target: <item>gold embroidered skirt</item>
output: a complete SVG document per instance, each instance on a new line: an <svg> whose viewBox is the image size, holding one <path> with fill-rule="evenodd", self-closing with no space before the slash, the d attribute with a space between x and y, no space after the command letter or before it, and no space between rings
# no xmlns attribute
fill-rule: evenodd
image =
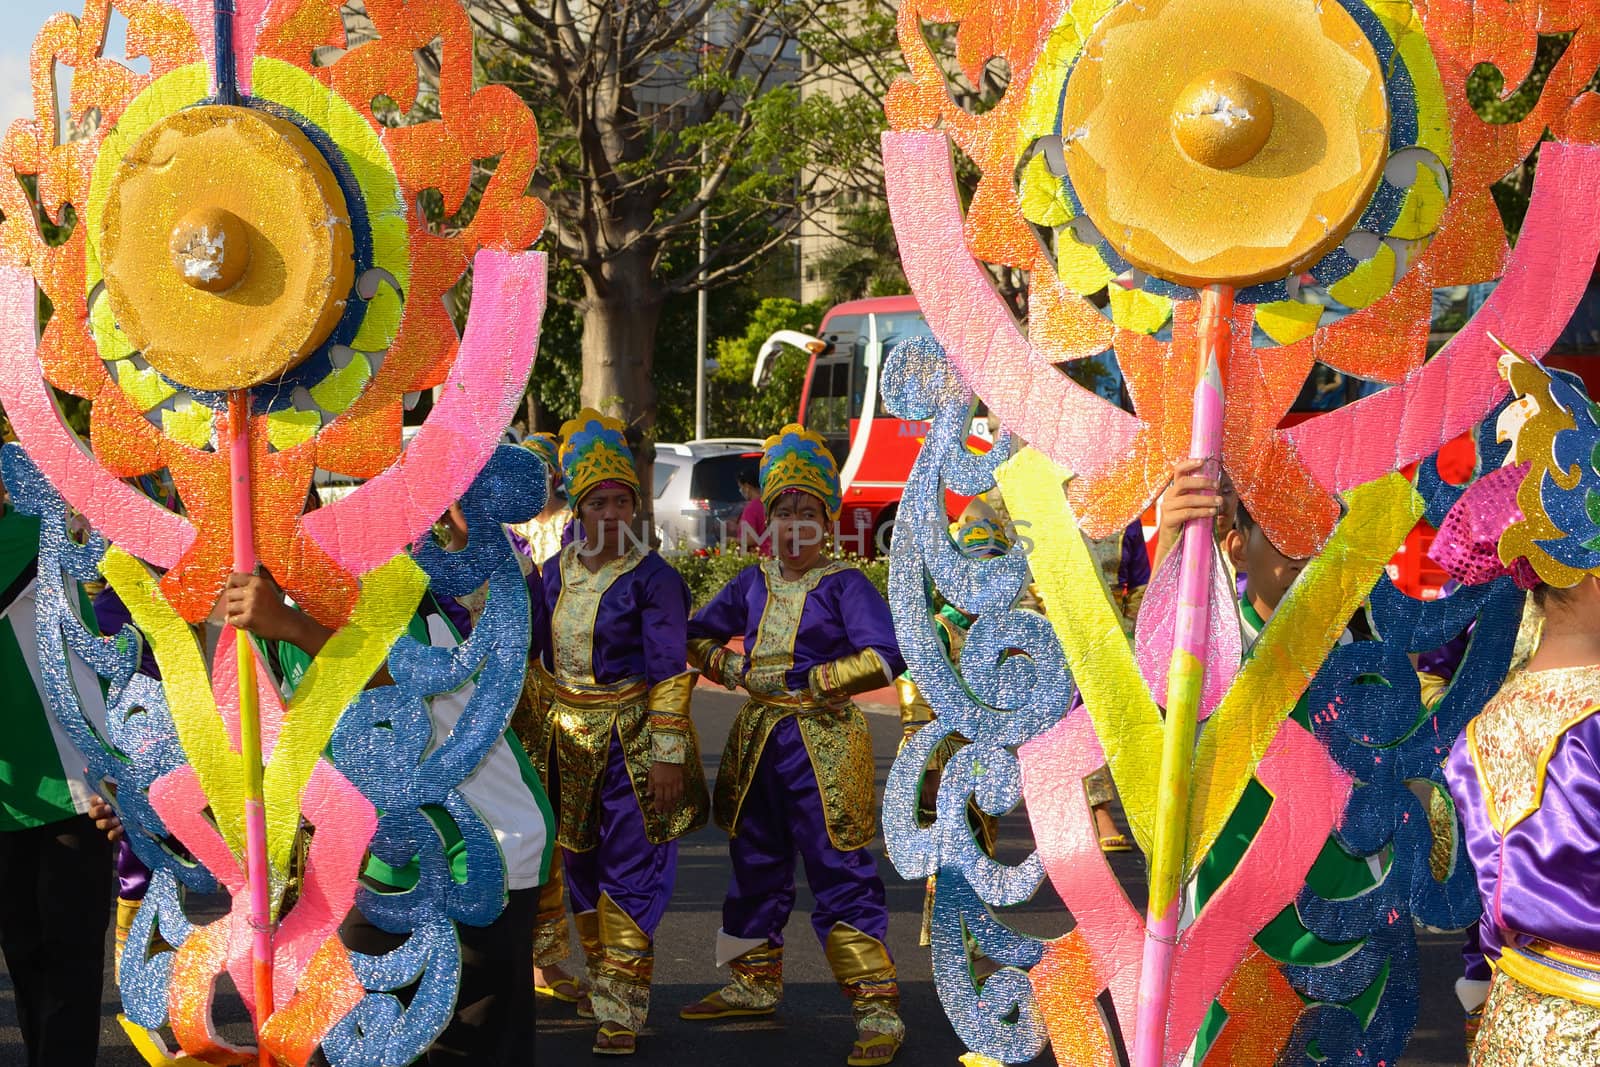
<svg viewBox="0 0 1600 1067"><path fill-rule="evenodd" d="M663 844L702 827L708 818L709 798L695 730L686 733L683 798L665 815L658 813L646 797L652 755L646 685L641 681L615 685L574 689L561 684L549 685L549 700L544 712L533 711L522 735L529 757L556 806L559 844L573 852L591 851L597 844L601 812L600 793L609 758L613 733L619 738L630 781L644 819L646 834L652 844Z"/></svg>
<svg viewBox="0 0 1600 1067"><path fill-rule="evenodd" d="M749 699L736 716L723 753L715 784L714 811L717 825L731 835L736 834L740 811L772 729L783 719L794 715L819 788L831 844L842 852L866 847L879 831L874 791L875 767L870 733L863 712L852 702L834 706Z"/></svg>
<svg viewBox="0 0 1600 1067"><path fill-rule="evenodd" d="M1471 1051L1470 1067L1594 1067L1600 1063L1600 1006L1536 991L1500 970L1496 971L1485 1006L1480 1031Z"/></svg>

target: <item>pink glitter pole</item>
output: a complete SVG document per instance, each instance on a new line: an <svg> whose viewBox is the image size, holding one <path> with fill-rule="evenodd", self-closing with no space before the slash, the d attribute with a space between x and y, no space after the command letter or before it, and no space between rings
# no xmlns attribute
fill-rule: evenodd
<svg viewBox="0 0 1600 1067"><path fill-rule="evenodd" d="M1213 522L1199 519L1191 521L1183 529L1177 615L1168 683L1154 845L1150 862L1149 895L1133 1054L1134 1067L1160 1067L1164 1062L1166 1025L1170 1006L1172 970L1177 942L1191 794L1194 744L1207 655L1209 614L1215 552ZM1202 290L1191 437L1191 458L1206 460L1206 474L1217 476L1222 442L1224 391L1221 368L1230 350L1234 288L1216 284Z"/></svg>
<svg viewBox="0 0 1600 1067"><path fill-rule="evenodd" d="M255 1026L258 1037L273 1009L273 930L264 797L261 732L254 650L248 632L235 630L239 693L240 746L244 769L246 835L246 867L250 924L252 932L252 963L255 1009ZM240 574L253 574L257 565L253 534L250 449L248 426L250 402L248 390L239 390L229 394L229 425L233 531L233 570ZM262 1047L259 1062L262 1067L272 1067L272 1056Z"/></svg>

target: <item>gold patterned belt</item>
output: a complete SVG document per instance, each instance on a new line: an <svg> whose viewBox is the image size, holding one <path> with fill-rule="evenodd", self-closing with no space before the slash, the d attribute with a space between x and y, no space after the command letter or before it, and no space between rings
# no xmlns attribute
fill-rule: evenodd
<svg viewBox="0 0 1600 1067"><path fill-rule="evenodd" d="M566 706L578 708L597 708L638 703L646 698L649 692L649 686L645 679L636 676L615 683L605 684L589 684L558 680L553 682L553 692L556 701Z"/></svg>
<svg viewBox="0 0 1600 1067"><path fill-rule="evenodd" d="M1600 953L1571 948L1536 939L1525 945L1504 947L1498 965L1511 977L1538 992L1600 1007Z"/></svg>
<svg viewBox="0 0 1600 1067"><path fill-rule="evenodd" d="M750 700L765 707L783 711L792 711L798 714L809 714L837 710L849 706L850 700L845 698L832 702L820 699L813 694L806 693L794 694L767 694L749 693Z"/></svg>

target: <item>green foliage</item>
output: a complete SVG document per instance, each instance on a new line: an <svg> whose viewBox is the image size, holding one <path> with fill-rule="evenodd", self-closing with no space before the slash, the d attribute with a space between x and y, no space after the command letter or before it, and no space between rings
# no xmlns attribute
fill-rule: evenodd
<svg viewBox="0 0 1600 1067"><path fill-rule="evenodd" d="M540 349L529 387L541 412L539 429L553 432L581 408L582 360L582 313L578 304L584 283L572 264L556 260L550 274L550 300L541 329ZM694 364L697 340L698 293L682 293L666 299L656 342L655 366L658 412L654 438L663 441L687 441L694 436ZM708 296L708 356L720 360L720 345L753 329L764 281L758 274L747 283L715 289ZM729 430L724 411L738 411L722 401L726 375L716 372L708 381L708 436L744 435ZM784 402L791 417L798 394L798 383ZM752 394L747 371L743 379L746 399ZM773 403L756 394L758 402ZM752 367L755 349L750 348Z"/></svg>
<svg viewBox="0 0 1600 1067"><path fill-rule="evenodd" d="M829 299L836 303L855 299L909 294L910 290L902 271L897 240L886 202L881 199L872 199L852 205L841 214L840 237L815 263L819 276L826 280Z"/></svg>
<svg viewBox="0 0 1600 1067"><path fill-rule="evenodd" d="M769 298L760 301L748 317L742 333L717 339L714 350L719 367L708 384L708 436L765 438L795 418L807 363L806 355L787 348L777 353L766 388L756 389L751 383L759 348L772 333L785 328L815 334L828 303L803 304L787 298Z"/></svg>
<svg viewBox="0 0 1600 1067"><path fill-rule="evenodd" d="M805 356L790 349L779 354L766 389L755 389L751 383L757 352L767 337L781 328L815 332L828 302L805 304L786 298L758 299L754 285L715 290L708 299L709 355L719 366L708 378L707 436L764 438L795 418L806 364ZM688 294L670 301L663 312L663 326L658 338L656 368L659 410L655 440L686 441L693 437L694 414L695 296ZM553 432L581 407L581 317L575 305L552 299L543 324L539 354L529 388L542 413L540 428ZM580 284L569 270L552 273L552 291Z"/></svg>
<svg viewBox="0 0 1600 1067"><path fill-rule="evenodd" d="M668 555L667 559L684 578L690 589L692 604L691 611L699 611L729 582L748 566L760 562L760 557L737 549ZM887 557L869 560L850 554L833 557L861 569L883 595L887 596L888 562Z"/></svg>
<svg viewBox="0 0 1600 1067"><path fill-rule="evenodd" d="M575 30L568 5L545 0L466 0L478 18L477 58L484 80L508 86L526 101L540 125L540 162L529 190L549 205L552 296L585 310L550 308L533 394L543 427L576 409L586 316L632 315L655 331L635 331L625 351L587 352L591 370L616 368L617 412L666 441L693 435L697 290L709 289L709 337L738 337L760 297L795 291L794 236L809 215L834 208L843 188L876 183L882 95L895 66L894 11L880 0L819 0L799 6L784 0L713 0L700 6L587 4ZM702 219L709 231L705 258L699 252Z"/></svg>
<svg viewBox="0 0 1600 1067"><path fill-rule="evenodd" d="M656 439L660 441L686 441L694 438L698 293L688 292L669 296L664 304L656 339L653 376L657 395ZM756 280L747 283L731 285L711 290L707 297L707 359L718 357L719 339L734 336L747 329L752 314L760 302ZM715 414L722 383L718 375L710 374L707 383L707 436L730 436Z"/></svg>
<svg viewBox="0 0 1600 1067"><path fill-rule="evenodd" d="M1488 62L1479 63L1468 77L1465 88L1468 101L1479 118L1488 124L1505 125L1524 121L1538 103L1554 68L1562 59L1572 41L1573 32L1539 34L1537 49L1528 72L1522 83L1508 93L1503 72ZM1515 241L1526 214L1540 149L1537 143L1527 159L1490 188L1511 242ZM1600 92L1600 70L1585 87L1586 92ZM1551 139L1547 129L1540 141Z"/></svg>
<svg viewBox="0 0 1600 1067"><path fill-rule="evenodd" d="M563 421L576 415L581 408L580 395L582 371L581 348L582 324L576 301L581 297L583 284L578 272L567 261L551 256L547 304L540 330L539 349L528 388L540 410L539 425L529 429L557 433ZM539 243L540 250L551 251L547 240Z"/></svg>
<svg viewBox="0 0 1600 1067"><path fill-rule="evenodd" d="M1567 33L1541 34L1533 61L1524 82L1510 93L1506 92L1504 73L1488 62L1479 63L1467 78L1466 88L1467 100L1481 120L1491 124L1510 124L1521 122L1537 104L1549 75L1570 44L1573 34Z"/></svg>

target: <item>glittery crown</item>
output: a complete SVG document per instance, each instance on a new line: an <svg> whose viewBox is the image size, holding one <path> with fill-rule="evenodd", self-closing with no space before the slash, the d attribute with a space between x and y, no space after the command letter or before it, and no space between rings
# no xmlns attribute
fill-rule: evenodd
<svg viewBox="0 0 1600 1067"><path fill-rule="evenodd" d="M1472 484L1449 510L1428 550L1428 555L1453 578L1464 585L1481 585L1508 574L1524 589L1538 585L1538 579L1526 559L1517 558L1508 565L1500 559L1499 544L1506 530L1525 519L1517 504L1517 494L1528 472L1529 464L1522 463L1499 468L1485 475Z"/></svg>
<svg viewBox="0 0 1600 1067"><path fill-rule="evenodd" d="M950 533L956 540L963 554L970 558L987 558L1004 554L1010 550L1010 541L1001 525L997 521L987 518L969 519L964 517L950 526Z"/></svg>
<svg viewBox="0 0 1600 1067"><path fill-rule="evenodd" d="M1600 411L1575 377L1554 372L1507 349L1500 366L1515 399L1501 415L1496 428L1501 439L1512 442L1506 466L1527 465L1527 473L1516 490L1516 505L1521 514L1507 526L1499 540L1498 555L1505 562L1524 560L1544 583L1563 588L1573 586L1587 574L1600 573Z"/></svg>
<svg viewBox="0 0 1600 1067"><path fill-rule="evenodd" d="M842 503L837 465L823 437L796 424L784 426L780 433L767 439L760 469L760 484L763 503L770 513L778 496L787 491L802 491L820 499L832 521L838 518Z"/></svg>
<svg viewBox="0 0 1600 1067"><path fill-rule="evenodd" d="M569 498L575 506L588 491L608 480L628 486L639 496L640 487L631 452L624 437L625 425L621 420L605 416L594 410L586 408L562 426L560 455L561 467Z"/></svg>
<svg viewBox="0 0 1600 1067"><path fill-rule="evenodd" d="M523 447L532 452L545 463L552 476L554 489L562 486L563 474L560 456L560 440L552 433L534 433L525 438L521 443Z"/></svg>

